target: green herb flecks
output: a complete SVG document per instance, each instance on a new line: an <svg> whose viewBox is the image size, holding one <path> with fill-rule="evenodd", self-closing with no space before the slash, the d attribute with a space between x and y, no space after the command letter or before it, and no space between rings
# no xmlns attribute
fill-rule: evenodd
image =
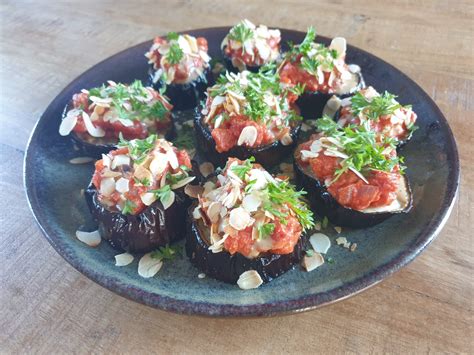
<svg viewBox="0 0 474 355"><path fill-rule="evenodd" d="M255 161L255 159L253 156L248 159L244 161L245 162L241 165L235 165L231 167L231 171L236 174L239 178L243 180L244 179L246 174L251 170Z"/></svg>
<svg viewBox="0 0 474 355"><path fill-rule="evenodd" d="M368 118L377 121L381 116L393 114L396 110L403 107L408 108L412 106L403 106L399 104L396 100L397 96L385 91L382 95L373 97L371 100L367 99L361 92L357 92L356 94L351 97L351 110L353 114L358 115L361 113Z"/></svg>
<svg viewBox="0 0 474 355"><path fill-rule="evenodd" d="M118 147L127 147L129 151L129 155L136 164L140 164L147 156L152 150L154 148L157 137L156 135L151 135L145 139L139 140L141 139L136 139L128 141L124 139L121 133L119 135L119 140Z"/></svg>
<svg viewBox="0 0 474 355"><path fill-rule="evenodd" d="M167 54L166 53L166 58L169 64L174 65L179 63L184 56L184 54L182 50L177 41L171 41L170 44L169 50Z"/></svg>
<svg viewBox="0 0 474 355"><path fill-rule="evenodd" d="M395 149L395 140L383 136L381 142L377 141L376 132L372 131L368 125L368 123L356 126L352 125L342 128L328 116L317 120L317 129L328 137L334 138L338 143L338 147L333 148L339 150L347 156L340 161L341 168L337 169L334 178L331 183L335 181L344 173L349 170L356 171L363 175L372 170L376 170L386 172L392 172L394 168L398 165L401 172L403 171L403 157L399 157L386 153Z"/></svg>
<svg viewBox="0 0 474 355"><path fill-rule="evenodd" d="M162 188L153 190L149 190L149 192L155 194L156 198L160 200L163 203L169 200L171 192L172 192L171 187L168 183L166 186L165 184Z"/></svg>
<svg viewBox="0 0 474 355"><path fill-rule="evenodd" d="M271 223L266 223L268 224L265 224L258 226L258 237L259 239L263 238L266 238L270 236L274 233L275 228L275 224Z"/></svg>
<svg viewBox="0 0 474 355"><path fill-rule="evenodd" d="M133 214L133 212L136 207L136 206L133 202L129 200L125 200L124 205L122 210L122 214L126 215L129 214Z"/></svg>
<svg viewBox="0 0 474 355"><path fill-rule="evenodd" d="M150 253L150 255L153 259L157 259L163 261L169 261L174 260L177 256L181 255L181 248L177 246L171 246L167 245L165 246L160 247L156 250Z"/></svg>
<svg viewBox="0 0 474 355"><path fill-rule="evenodd" d="M232 40L237 41L243 44L243 43L252 38L253 38L254 34L252 29L244 22L246 21L241 21L241 22L234 26L230 31L228 35L228 38ZM243 50L245 50L243 46Z"/></svg>

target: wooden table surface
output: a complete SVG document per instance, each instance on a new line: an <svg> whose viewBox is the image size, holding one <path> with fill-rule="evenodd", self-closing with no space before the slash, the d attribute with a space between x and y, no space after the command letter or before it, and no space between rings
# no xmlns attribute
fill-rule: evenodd
<svg viewBox="0 0 474 355"><path fill-rule="evenodd" d="M473 83L474 3L470 1L361 1L356 4L349 1L271 1L215 1L87 1L36 1L31 3L2 0L0 24L1 91L0 100L0 226L0 352L56 353L73 352L140 352L177 353L230 352L271 353L288 352L303 353L326 352L473 352L473 274L474 176ZM268 25L303 30L314 24L320 34L329 36L344 35L350 43L374 54L393 64L414 79L434 99L448 119L456 137L461 157L462 177L460 194L447 225L430 247L410 265L370 290L337 304L314 311L296 315L266 319L209 319L177 315L156 310L124 299L90 281L64 261L42 236L27 205L22 182L22 161L26 143L35 122L50 102L64 86L92 65L123 49L168 31L234 24L243 17Z"/></svg>

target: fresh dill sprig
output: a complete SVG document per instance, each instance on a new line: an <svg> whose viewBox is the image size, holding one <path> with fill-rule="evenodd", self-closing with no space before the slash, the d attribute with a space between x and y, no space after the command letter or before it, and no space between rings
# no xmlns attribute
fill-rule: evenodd
<svg viewBox="0 0 474 355"><path fill-rule="evenodd" d="M245 22L246 21L242 21L233 27L232 27L228 35L229 39L243 43L248 40L252 38L253 38L254 34L253 30L249 27L247 25Z"/></svg>

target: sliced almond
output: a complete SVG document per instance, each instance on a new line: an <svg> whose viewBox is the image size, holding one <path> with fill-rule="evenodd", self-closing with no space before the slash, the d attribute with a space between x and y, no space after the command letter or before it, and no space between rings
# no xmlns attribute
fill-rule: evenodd
<svg viewBox="0 0 474 355"><path fill-rule="evenodd" d="M162 153L155 153L155 156L151 162L149 168L151 172L154 176L158 176L162 174L168 166L168 157L166 154Z"/></svg>
<svg viewBox="0 0 474 355"><path fill-rule="evenodd" d="M210 162L205 162L199 165L199 170L201 174L205 177L206 177L214 173L215 169L214 165Z"/></svg>
<svg viewBox="0 0 474 355"><path fill-rule="evenodd" d="M309 272L324 264L324 260L323 256L319 253L315 251L313 255L311 256L305 255L303 259L303 267Z"/></svg>
<svg viewBox="0 0 474 355"><path fill-rule="evenodd" d="M129 180L122 177L116 181L115 186L116 190L121 193L124 193L129 191Z"/></svg>
<svg viewBox="0 0 474 355"><path fill-rule="evenodd" d="M174 203L175 199L175 193L172 191L170 191L167 198L163 200L161 200L162 205L165 210L169 208Z"/></svg>
<svg viewBox="0 0 474 355"><path fill-rule="evenodd" d="M209 206L207 210L207 214L210 220L213 224L218 222L220 214L220 211L222 207L222 204L219 202L212 202Z"/></svg>
<svg viewBox="0 0 474 355"><path fill-rule="evenodd" d="M128 265L133 262L134 258L130 253L126 252L121 254L115 255L115 266L124 266Z"/></svg>
<svg viewBox="0 0 474 355"><path fill-rule="evenodd" d="M179 167L179 163L176 154L173 149L171 149L166 152L166 155L172 169L176 169Z"/></svg>
<svg viewBox="0 0 474 355"><path fill-rule="evenodd" d="M110 196L115 190L115 182L114 178L103 178L100 183L100 185L99 190L102 195L106 196Z"/></svg>
<svg viewBox="0 0 474 355"><path fill-rule="evenodd" d="M88 114L84 111L82 113L82 118L86 128L89 134L93 137L99 138L100 137L104 137L105 135L105 130L99 127L95 127L92 122Z"/></svg>
<svg viewBox="0 0 474 355"><path fill-rule="evenodd" d="M76 235L77 239L91 247L96 247L100 244L101 240L101 238L100 234L98 230L92 232L78 231L80 230L76 231Z"/></svg>
<svg viewBox="0 0 474 355"><path fill-rule="evenodd" d="M257 211L258 207L262 204L262 200L257 193L252 193L245 196L242 201L242 206L247 212L251 213Z"/></svg>
<svg viewBox="0 0 474 355"><path fill-rule="evenodd" d="M77 123L79 113L80 115L80 110L70 110L61 122L59 129L59 132L61 136L65 136L69 135L76 125Z"/></svg>
<svg viewBox="0 0 474 355"><path fill-rule="evenodd" d="M315 251L319 253L326 254L329 249L331 246L331 242L330 240L325 234L321 233L314 233L309 239L310 243L314 250Z"/></svg>
<svg viewBox="0 0 474 355"><path fill-rule="evenodd" d="M248 270L241 274L238 279L237 284L240 288L245 290L258 288L259 286L263 284L263 281L261 277L257 271L253 270Z"/></svg>
<svg viewBox="0 0 474 355"><path fill-rule="evenodd" d="M129 165L130 163L130 157L126 155L118 155L114 156L112 161L111 166L112 169L116 169L119 166L125 165Z"/></svg>
<svg viewBox="0 0 474 355"><path fill-rule="evenodd" d="M198 276L199 279L204 279L206 276L206 274L204 273L199 273Z"/></svg>
<svg viewBox="0 0 474 355"><path fill-rule="evenodd" d="M339 234L342 232L342 228L338 226L334 226L335 231Z"/></svg>
<svg viewBox="0 0 474 355"><path fill-rule="evenodd" d="M137 165L139 166L135 166L134 176L138 179L144 181L142 180L146 180L150 183L152 183L153 179L153 176L150 170L141 165Z"/></svg>
<svg viewBox="0 0 474 355"><path fill-rule="evenodd" d="M179 181L175 184L171 185L171 189L177 189L187 185L188 184L193 181L196 177L194 176L189 176Z"/></svg>
<svg viewBox="0 0 474 355"><path fill-rule="evenodd" d="M341 236L342 237L338 237L336 240L337 245L344 245L348 243L347 239L346 238Z"/></svg>
<svg viewBox="0 0 474 355"><path fill-rule="evenodd" d="M281 143L285 146L287 146L293 143L293 140L290 134L288 133L286 133L280 140Z"/></svg>
<svg viewBox="0 0 474 355"><path fill-rule="evenodd" d="M304 161L306 161L310 159L315 158L319 156L319 153L316 153L311 151L305 150L300 150L301 158Z"/></svg>
<svg viewBox="0 0 474 355"><path fill-rule="evenodd" d="M329 49L332 49L337 51L338 55L338 59L344 57L346 53L347 47L347 43L345 38L341 37L337 37L333 38L329 47Z"/></svg>
<svg viewBox="0 0 474 355"><path fill-rule="evenodd" d="M255 143L258 135L258 133L257 129L253 126L246 126L241 132L237 144L240 146L244 144L245 144L250 147Z"/></svg>
<svg viewBox="0 0 474 355"><path fill-rule="evenodd" d="M186 194L192 198L197 198L198 196L203 194L204 189L202 186L198 185L191 185L189 184L185 186L184 190L185 194Z"/></svg>
<svg viewBox="0 0 474 355"><path fill-rule="evenodd" d="M163 264L162 260L155 258L151 258L151 253L147 253L139 260L138 269L138 273L141 277L145 278L149 278L154 276L161 268Z"/></svg>
<svg viewBox="0 0 474 355"><path fill-rule="evenodd" d="M94 161L95 159L91 157L77 157L69 160L69 163L74 164L85 164Z"/></svg>
<svg viewBox="0 0 474 355"><path fill-rule="evenodd" d="M140 198L145 205L148 206L149 206L154 203L157 199L156 195L155 194L150 192L146 192L140 196Z"/></svg>
<svg viewBox="0 0 474 355"><path fill-rule="evenodd" d="M245 229L249 224L251 220L250 214L243 208L239 207L232 210L231 211L229 217L229 223L231 227L239 231Z"/></svg>

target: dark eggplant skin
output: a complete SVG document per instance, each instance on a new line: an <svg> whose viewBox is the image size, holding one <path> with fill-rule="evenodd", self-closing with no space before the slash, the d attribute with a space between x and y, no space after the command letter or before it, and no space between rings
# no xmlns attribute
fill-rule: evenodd
<svg viewBox="0 0 474 355"><path fill-rule="evenodd" d="M306 168L300 165L297 158L298 150L295 151L294 168L296 183L297 187L306 191L307 193L306 197L309 201L313 209L321 216L325 216L336 226L354 228L364 228L373 226L382 222L392 216L401 213L408 213L412 206L412 192L408 181L406 175L402 175L406 180L406 185L408 189L409 201L407 205L403 210L394 212L385 212L365 213L345 207L338 203L334 197L329 193L324 185L317 179L313 176L309 166Z"/></svg>
<svg viewBox="0 0 474 355"><path fill-rule="evenodd" d="M84 140L80 137L73 131L69 135L71 139L79 154L97 159L101 158L102 154L106 154L113 150L117 148L116 144L107 144L103 143L99 144L95 144L88 142ZM171 125L165 135L165 139L170 140L174 139L176 135L176 129L174 123L174 116L171 112ZM67 112L71 105L66 105L63 113L62 118L64 118Z"/></svg>
<svg viewBox="0 0 474 355"><path fill-rule="evenodd" d="M214 78L210 66L205 71L203 76L201 76L191 83L185 84L172 84L166 85L165 95L170 98L170 102L175 110L185 110L192 109L198 106L199 102L204 98L204 94L208 86L212 86L214 82ZM149 72L149 85L158 91L163 87L163 83L160 81L153 83L153 78L155 71L151 65Z"/></svg>
<svg viewBox="0 0 474 355"><path fill-rule="evenodd" d="M186 211L190 204L190 200L184 193L184 187L175 191L175 201L166 211L159 200L156 201L142 212L136 215L124 215L119 212L112 212L105 208L98 200L98 192L92 182L85 191L85 198L91 213L98 226L101 237L109 242L111 246L119 250L140 253L145 253L174 242L183 239L186 231L185 227Z"/></svg>
<svg viewBox="0 0 474 355"><path fill-rule="evenodd" d="M189 209L187 222L186 241L185 245L186 253L193 265L208 276L227 283L235 284L243 272L250 270L254 270L258 272L264 283L266 283L292 269L300 262L304 255L305 243L303 235L296 245L292 253L283 255L266 253L252 259L247 258L239 253L232 255L225 251L214 253L208 249L209 245L203 235L204 226L202 222L194 220L192 216L192 212L196 204L193 204Z"/></svg>
<svg viewBox="0 0 474 355"><path fill-rule="evenodd" d="M224 51L225 47L224 48L222 52L223 60L226 68L229 72L233 72L236 73L240 72L239 68L235 67L232 63L232 58L228 57L230 56L225 55ZM246 70L251 72L254 73L258 73L259 69L260 71L261 66L250 66L246 65Z"/></svg>
<svg viewBox="0 0 474 355"><path fill-rule="evenodd" d="M202 122L202 115L199 106L195 112L195 117L194 121L195 133L197 144L197 148L201 151L208 161L212 162L216 166L224 166L229 157L235 157L244 160L254 156L257 163L268 169L277 164L281 163L286 156L290 155L296 145L301 127L301 121L289 132L294 142L286 146L279 141L274 142L271 144L254 148L249 148L242 146L236 146L225 152L219 153L216 149L216 143L211 134L209 127Z"/></svg>
<svg viewBox="0 0 474 355"><path fill-rule="evenodd" d="M360 72L356 73L359 78L359 82L357 86L352 89L349 93L338 95L332 93L310 92L305 92L300 96L296 102L301 111L301 115L305 120L310 119L316 119L322 117L324 107L329 99L334 95L342 99L349 97L361 89L365 87L365 82L363 77Z"/></svg>

